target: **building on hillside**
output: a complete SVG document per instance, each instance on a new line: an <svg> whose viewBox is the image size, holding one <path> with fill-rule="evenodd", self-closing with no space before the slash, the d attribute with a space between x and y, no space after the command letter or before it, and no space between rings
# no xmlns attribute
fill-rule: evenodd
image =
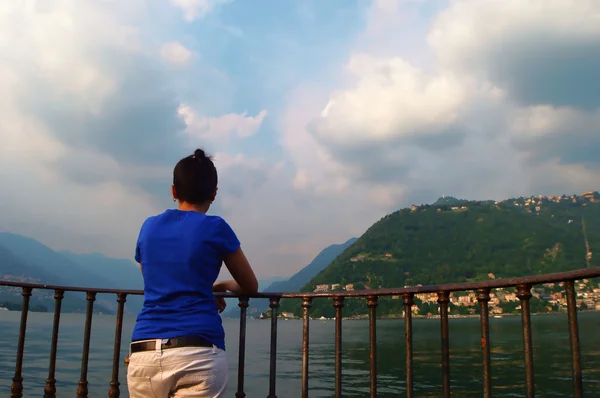
<svg viewBox="0 0 600 398"><path fill-rule="evenodd" d="M345 290L348 291L353 291L354 289L354 284L346 284L345 286Z"/></svg>
<svg viewBox="0 0 600 398"><path fill-rule="evenodd" d="M514 293L511 293L504 295L504 300L508 302L513 302L520 301L516 294Z"/></svg>
<svg viewBox="0 0 600 398"><path fill-rule="evenodd" d="M314 290L314 292L328 292L329 290L329 285L327 284L320 284L319 286L318 284Z"/></svg>
<svg viewBox="0 0 600 398"><path fill-rule="evenodd" d="M337 284L332 284L331 287L332 290L335 290L340 288L340 284L339 283Z"/></svg>
<svg viewBox="0 0 600 398"><path fill-rule="evenodd" d="M282 312L281 315L281 317L286 318L294 318L294 314L290 312Z"/></svg>
<svg viewBox="0 0 600 398"><path fill-rule="evenodd" d="M356 262L361 261L365 259L365 256L363 255L359 255L350 259L351 262Z"/></svg>

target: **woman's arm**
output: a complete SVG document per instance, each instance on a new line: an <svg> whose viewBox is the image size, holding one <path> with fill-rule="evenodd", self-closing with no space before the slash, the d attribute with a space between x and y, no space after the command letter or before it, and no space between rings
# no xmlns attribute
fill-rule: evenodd
<svg viewBox="0 0 600 398"><path fill-rule="evenodd" d="M226 266L234 279L225 281L217 282L214 286L213 290L219 292L230 291L237 294L252 294L258 292L258 282L254 273L241 247L235 251L225 256L224 261Z"/></svg>

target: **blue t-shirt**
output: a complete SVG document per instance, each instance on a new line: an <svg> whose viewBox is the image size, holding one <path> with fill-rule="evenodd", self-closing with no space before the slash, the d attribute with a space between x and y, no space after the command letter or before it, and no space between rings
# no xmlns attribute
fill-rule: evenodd
<svg viewBox="0 0 600 398"><path fill-rule="evenodd" d="M225 255L234 252L240 247L240 243L231 227L220 217L193 211L183 211L170 209L161 214L148 218L142 226L135 251L135 260L142 265L142 271L144 282L144 307L138 316L131 340L157 339L190 336L200 336L220 348L225 350L224 333L221 319L216 306L212 288L218 276Z"/></svg>

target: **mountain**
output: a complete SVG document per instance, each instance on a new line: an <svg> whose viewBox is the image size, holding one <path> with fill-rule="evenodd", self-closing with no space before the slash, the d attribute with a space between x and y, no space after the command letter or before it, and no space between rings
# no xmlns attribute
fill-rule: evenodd
<svg viewBox="0 0 600 398"><path fill-rule="evenodd" d="M272 285L279 282L286 281L287 279L283 277L273 277L266 279L262 279L258 281L259 287L259 291L263 291L268 288Z"/></svg>
<svg viewBox="0 0 600 398"><path fill-rule="evenodd" d="M27 276L38 278L47 283L55 284L59 283L76 286L99 287L110 287L111 283L108 279L102 277L101 274L91 269L83 268L68 258L56 252L39 242L31 238L9 233L0 233L0 245L8 249L15 256L31 267L31 273Z"/></svg>
<svg viewBox="0 0 600 398"><path fill-rule="evenodd" d="M143 279L139 266L131 260L115 258L111 258L99 253L82 254L78 254L67 251L61 251L59 254L76 263L83 269L98 275L104 280L108 281L110 288L121 289L137 289L142 290L144 286Z"/></svg>
<svg viewBox="0 0 600 398"><path fill-rule="evenodd" d="M25 263L4 246L0 245L0 277L7 275L11 275L23 277L37 275L44 280L52 280L52 275L38 268Z"/></svg>
<svg viewBox="0 0 600 398"><path fill-rule="evenodd" d="M143 289L143 283L139 269L131 261L108 258L99 254L79 255L67 252L58 253L34 239L11 233L0 233L0 275L2 279L33 283L89 287L96 288L112 288ZM68 312L80 312L85 311L86 305L84 293L66 293L63 302L63 311ZM112 312L117 309L116 296L102 294L97 296L94 307L97 312ZM53 291L34 290L31 302L53 309ZM0 292L0 300L7 302L21 302L20 289L10 288L2 288ZM130 297L126 306L127 311L137 311L140 307L140 297Z"/></svg>
<svg viewBox="0 0 600 398"><path fill-rule="evenodd" d="M499 201L466 201L417 206L389 214L373 225L357 241L303 287L302 291L391 287L421 284L439 284L487 279L493 277L513 277L578 269L599 264L592 256L593 250L600 250L600 193L587 192L580 195L520 198ZM313 313L331 312L329 300L314 300ZM299 306L287 300L282 305L282 311L289 310L299 313Z"/></svg>
<svg viewBox="0 0 600 398"><path fill-rule="evenodd" d="M260 291L267 292L293 292L298 291L320 272L328 266L334 259L355 242L358 238L352 238L342 244L334 244L324 249L307 265L287 280L276 281L271 284L264 290L260 286ZM250 300L250 305L247 311L251 315L258 315L266 310L269 304L268 300L258 299ZM239 317L239 310L235 301L228 303L230 309L225 312L223 316L230 317Z"/></svg>
<svg viewBox="0 0 600 398"><path fill-rule="evenodd" d="M458 199L454 197L450 196L443 196L439 198L431 205L434 206L441 206L446 205L453 206L461 204L468 201L462 199Z"/></svg>
<svg viewBox="0 0 600 398"><path fill-rule="evenodd" d="M328 266L343 252L355 242L356 242L358 238L352 238L342 244L335 244L328 247L323 250L314 258L312 262L291 277L287 280L273 283L264 292L293 292L298 291L320 272Z"/></svg>
<svg viewBox="0 0 600 398"><path fill-rule="evenodd" d="M58 253L77 264L81 268L99 276L109 284L104 286L113 289L144 290L144 284L142 274L138 265L132 261L127 259L111 258L99 253L83 254L78 254L67 251L62 251ZM137 313L141 310L143 303L143 296L132 296L127 296L126 307L127 312ZM115 295L114 300L117 300Z"/></svg>

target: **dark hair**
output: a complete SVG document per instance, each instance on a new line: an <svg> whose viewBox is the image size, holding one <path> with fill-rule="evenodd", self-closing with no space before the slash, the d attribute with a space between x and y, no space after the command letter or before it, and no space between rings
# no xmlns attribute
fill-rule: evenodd
<svg viewBox="0 0 600 398"><path fill-rule="evenodd" d="M202 149L196 149L193 155L183 158L176 164L173 174L173 183L178 199L193 204L200 204L211 199L214 191L216 189L218 180L216 168L210 156L207 156Z"/></svg>

